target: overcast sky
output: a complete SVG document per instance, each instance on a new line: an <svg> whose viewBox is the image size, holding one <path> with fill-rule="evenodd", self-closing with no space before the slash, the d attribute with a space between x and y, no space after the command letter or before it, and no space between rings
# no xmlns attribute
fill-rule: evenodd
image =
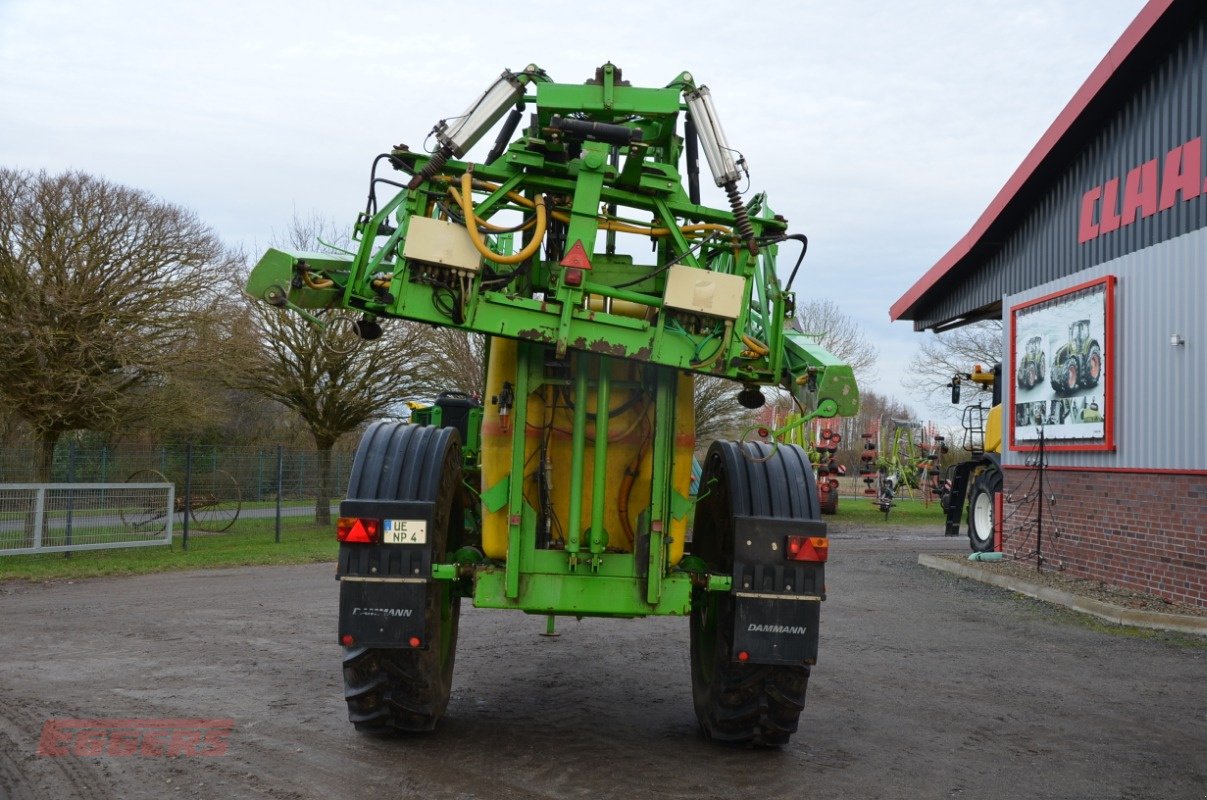
<svg viewBox="0 0 1207 800"><path fill-rule="evenodd" d="M888 308L970 228L972 224L1144 4L1141 0L1045 0L718 2L490 3L264 1L144 2L137 0L0 0L0 165L32 169L79 169L148 191L194 210L229 242L257 252L296 214L319 214L349 227L363 204L370 159L397 142L418 147L436 120L458 114L504 69L537 63L559 82L581 82L606 60L617 64L635 85L662 86L686 69L710 87L731 145L746 153L754 190L766 190L773 207L810 238L811 248L796 287L799 295L831 298L862 325L880 350L880 370L870 387L923 407L898 384L921 338L908 323L888 323ZM489 150L490 136L469 157ZM725 206L720 192L704 201Z"/></svg>

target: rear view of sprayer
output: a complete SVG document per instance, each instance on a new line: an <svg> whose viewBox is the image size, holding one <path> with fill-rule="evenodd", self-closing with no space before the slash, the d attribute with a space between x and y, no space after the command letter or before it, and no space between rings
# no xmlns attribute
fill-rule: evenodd
<svg viewBox="0 0 1207 800"><path fill-rule="evenodd" d="M362 338L376 338L391 318L447 326L488 337L483 400L447 393L406 422L375 422L360 441L339 520L339 640L344 649L345 695L352 723L368 733L432 730L447 708L454 664L460 603L557 617L685 615L690 619L693 696L699 724L710 738L761 745L781 745L796 731L811 667L816 661L828 544L809 456L780 429L743 442L715 441L706 450L697 494L692 492L695 375L732 379L744 405L759 406L764 385L785 386L804 410L790 425L857 412L858 396L851 369L788 324L794 315L797 259L785 288L776 274L776 257L785 242L802 257L807 240L772 211L764 194L742 198L747 164L727 141L708 90L685 72L663 88L634 88L608 63L585 83L555 83L537 66L503 74L463 113L435 125L430 153L398 146L374 159L368 204L355 223L356 254L347 256L268 250L248 280L249 295L322 324L334 312L352 313ZM700 148L730 209L701 206L698 160ZM498 124L501 131L481 161L466 160L474 146ZM650 263L637 263L625 251L650 251Z"/></svg>

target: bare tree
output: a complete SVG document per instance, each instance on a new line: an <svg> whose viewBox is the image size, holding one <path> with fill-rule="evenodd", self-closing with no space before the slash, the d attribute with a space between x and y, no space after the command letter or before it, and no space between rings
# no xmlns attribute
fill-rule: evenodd
<svg viewBox="0 0 1207 800"><path fill-rule="evenodd" d="M432 328L399 320L382 320L383 336L370 342L357 339L348 322L355 318L349 312L331 311L321 314L328 327L320 329L301 316L260 302L248 300L246 341L251 343L249 351L232 364L227 385L266 396L296 413L312 436L318 456L319 485L315 500L315 522L329 525L332 495L331 454L338 440L373 418L397 413L407 399L428 395L436 384L432 378L444 366L444 355L431 341ZM295 218L286 233L285 247L313 250L336 238L319 218L301 219Z"/></svg>
<svg viewBox="0 0 1207 800"><path fill-rule="evenodd" d="M158 385L196 356L199 337L221 313L221 289L235 261L213 231L201 223L191 211L164 202L146 193L76 171L53 175L0 168L0 396L13 415L28 424L38 445L37 479L50 479L55 444L66 431L85 429L110 431L142 421L158 407L146 401Z"/></svg>
<svg viewBox="0 0 1207 800"><path fill-rule="evenodd" d="M470 333L456 328L440 326L424 329L420 344L430 351L428 357L436 366L431 375L423 376L415 388L423 394L434 396L443 391L460 391L480 399L484 391L486 355L486 340L484 336Z"/></svg>
<svg viewBox="0 0 1207 800"><path fill-rule="evenodd" d="M695 375L694 402L697 446L703 446L715 439L735 439L740 436L742 429L753 422L755 412L740 405L735 398L742 387L734 381L707 375Z"/></svg>
<svg viewBox="0 0 1207 800"><path fill-rule="evenodd" d="M839 359L849 365L858 377L863 377L875 364L879 354L876 347L869 342L856 322L841 311L837 304L828 299L814 299L803 302L797 309L796 323L799 330L814 337L818 343Z"/></svg>
<svg viewBox="0 0 1207 800"><path fill-rule="evenodd" d="M929 397L932 408L950 409L950 383L953 375L969 373L976 364L989 368L1002 359L1002 324L1000 320L990 320L964 326L939 334L927 334L909 363L908 375L903 381L903 385Z"/></svg>

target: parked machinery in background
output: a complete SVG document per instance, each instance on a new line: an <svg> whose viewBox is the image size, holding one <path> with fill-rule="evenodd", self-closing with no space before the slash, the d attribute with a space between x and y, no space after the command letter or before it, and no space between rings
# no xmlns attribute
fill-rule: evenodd
<svg viewBox="0 0 1207 800"><path fill-rule="evenodd" d="M841 432L824 427L819 434L819 441L814 448L816 458L814 464L822 514L833 515L837 513L839 497L839 478L846 474L846 467L838 463L836 455L842 440Z"/></svg>
<svg viewBox="0 0 1207 800"><path fill-rule="evenodd" d="M813 467L821 512L826 515L837 515L839 499L840 477L846 475L846 467L838 463L837 452L842 441L842 436L840 432L829 427L822 427L820 431L814 431L794 424L800 415L790 415L786 421L792 429L786 440L805 449Z"/></svg>
<svg viewBox="0 0 1207 800"><path fill-rule="evenodd" d="M959 535L962 521L966 517L967 533L972 550L976 552L991 552L995 545L995 495L1001 492L1004 482L1000 456L1002 439L1001 363L986 372L978 365L968 374L954 376L951 383L952 401L956 405L961 401L963 385L970 384L979 390L991 392L991 405L987 408L981 401L964 407L962 422L964 434L963 449L969 453L969 458L949 467L939 493L941 503L946 515L945 534L951 536Z"/></svg>
<svg viewBox="0 0 1207 800"><path fill-rule="evenodd" d="M922 500L929 501L938 493L939 459L947 450L941 435L928 442L922 423L912 420L891 419L889 431L863 434L864 444L860 454L860 475L865 485L864 494L869 496L878 509L888 515L901 495L912 497L915 491L919 492Z"/></svg>
<svg viewBox="0 0 1207 800"><path fill-rule="evenodd" d="M846 474L846 468L838 463L838 449L842 441L842 434L827 426L818 431L811 430L812 426L799 426L800 414L789 414L784 427L790 428L785 440L804 449L814 470L814 476L817 486L817 499L823 514L832 515L838 513L839 478Z"/></svg>
<svg viewBox="0 0 1207 800"><path fill-rule="evenodd" d="M352 723L369 733L432 730L449 702L461 602L549 617L688 615L693 698L699 726L712 739L759 745L782 745L796 730L816 649L828 543L811 463L805 450L787 442L790 426L769 432L762 442L712 442L704 459L697 497L690 496L694 442L694 375L731 379L748 408L763 404L762 386L783 385L802 406L800 421L857 414L858 396L851 369L788 324L796 312L793 284L807 241L772 210L764 193L743 200L738 187L747 183L745 160L726 141L709 90L685 72L660 88L635 88L607 63L585 83L555 83L536 66L502 74L464 113L436 124L428 153L399 145L374 159L367 206L356 222L357 252L348 256L269 250L248 279L249 295L319 323L350 313L362 338L381 336L383 323L397 317L488 336L483 407L450 395L416 425L382 421L368 428L357 451L339 521L340 643L344 649L344 695ZM701 205L698 162L701 148L729 209ZM776 269L776 255L786 242L801 253L783 286ZM463 158L504 117L492 150L477 164ZM650 251L651 263L637 263L629 252ZM391 180L378 175L383 166L403 174Z"/></svg>

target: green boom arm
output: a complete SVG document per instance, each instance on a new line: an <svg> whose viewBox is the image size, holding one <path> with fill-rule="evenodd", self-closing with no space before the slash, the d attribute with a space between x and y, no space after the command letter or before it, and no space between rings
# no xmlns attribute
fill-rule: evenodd
<svg viewBox="0 0 1207 800"><path fill-rule="evenodd" d="M665 89L638 89L621 82L618 69L608 63L589 84L554 84L536 67L504 75L464 116L436 125L437 151L417 154L401 146L377 158L368 206L355 223L356 253L344 256L270 249L253 270L245 288L252 297L301 313L321 325L326 311L353 311L368 321L395 317L485 334L548 343L560 354L572 348L723 377L749 385L784 385L814 417L855 414L859 398L850 368L805 336L787 327L796 307L793 294L782 289L775 270L779 245L787 236L787 222L772 212L762 193L742 203L735 185L745 163L726 145L706 90L684 72ZM488 164L457 160L511 105L536 104L531 124L507 146L502 135ZM679 164L694 147L691 131L695 129L717 184L730 196L729 211L700 205L697 174L688 166L685 190ZM640 264L616 246L621 237L653 247L653 263ZM411 177L405 184L376 177L376 167L383 162ZM375 193L382 185L404 187L379 206ZM686 111L694 123L680 136L679 116Z"/></svg>

